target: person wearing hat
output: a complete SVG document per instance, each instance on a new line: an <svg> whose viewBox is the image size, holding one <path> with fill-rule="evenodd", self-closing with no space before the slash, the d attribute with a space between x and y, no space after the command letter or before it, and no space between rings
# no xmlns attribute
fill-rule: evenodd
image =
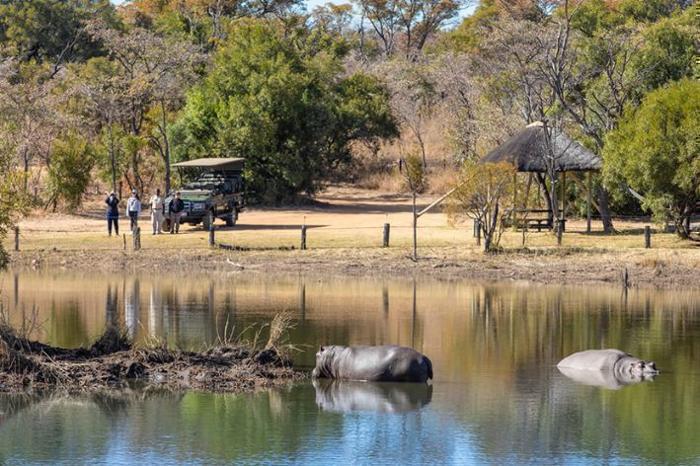
<svg viewBox="0 0 700 466"><path fill-rule="evenodd" d="M180 217L181 219L184 209L184 203L180 197L180 193L181 192L177 191L174 198L170 201L169 205L170 221L170 234L176 233L175 234L179 233Z"/></svg>
<svg viewBox="0 0 700 466"><path fill-rule="evenodd" d="M130 219L130 227L133 232L138 225L138 217L141 211L141 203L136 190L134 188L131 195L127 201L127 212Z"/></svg>
<svg viewBox="0 0 700 466"><path fill-rule="evenodd" d="M112 191L105 200L105 204L107 204L107 213L106 213L108 224L108 233L111 238L112 232L112 227L114 227L115 235L119 237L119 229L118 222L119 212L118 208L119 200L114 192Z"/></svg>
<svg viewBox="0 0 700 466"><path fill-rule="evenodd" d="M160 189L157 189L155 195L152 196L150 200L151 216L153 231L153 235L160 234L162 228L161 226L163 221L164 215L164 201L160 194Z"/></svg>

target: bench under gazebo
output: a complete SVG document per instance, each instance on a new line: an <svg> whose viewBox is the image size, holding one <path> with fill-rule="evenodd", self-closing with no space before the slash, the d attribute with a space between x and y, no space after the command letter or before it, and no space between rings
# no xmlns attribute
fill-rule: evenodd
<svg viewBox="0 0 700 466"><path fill-rule="evenodd" d="M553 166L557 175L561 174L561 194L557 203L561 202L561 219L565 225L567 204L566 195L567 172L585 173L587 179L585 183L577 176L570 177L587 196L587 232L591 232L591 207L594 202L592 196L592 173L600 171L602 164L601 158L561 131L547 131L543 122L533 122L481 159L479 163L507 163L513 165L516 170L514 185L517 187L517 173L528 173L528 179L523 206L513 210L512 224L518 228L549 229L553 227L553 208L549 205L547 209L528 209L527 202L533 178L537 180L540 189L549 190L546 183L548 166ZM547 214L547 218L529 218L530 214L543 214ZM547 144L546 134L549 132L552 144ZM546 203L550 204L549 194L545 192ZM517 201L517 188L514 193L514 201Z"/></svg>

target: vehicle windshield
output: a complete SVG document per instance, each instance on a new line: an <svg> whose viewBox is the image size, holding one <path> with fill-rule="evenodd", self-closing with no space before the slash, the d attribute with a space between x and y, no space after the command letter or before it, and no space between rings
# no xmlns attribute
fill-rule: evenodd
<svg viewBox="0 0 700 466"><path fill-rule="evenodd" d="M222 192L226 194L230 194L242 189L242 181L240 172L231 170L216 170L197 168L190 168L180 172L184 181L182 188L186 190L196 190L218 192Z"/></svg>
<svg viewBox="0 0 700 466"><path fill-rule="evenodd" d="M198 177L193 181L186 183L184 187L185 189L202 190L213 190L221 187L225 180L225 178L222 174L213 172L204 172Z"/></svg>

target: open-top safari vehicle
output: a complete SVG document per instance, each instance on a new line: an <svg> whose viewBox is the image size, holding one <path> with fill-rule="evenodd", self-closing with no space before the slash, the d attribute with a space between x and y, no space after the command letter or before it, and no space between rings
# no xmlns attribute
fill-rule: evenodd
<svg viewBox="0 0 700 466"><path fill-rule="evenodd" d="M181 180L180 197L184 203L184 210L180 222L195 225L201 222L204 228L208 230L217 218L224 220L227 226L234 226L238 218L238 214L243 210L245 205L243 176L244 158L202 158L178 163L172 165L179 173ZM167 194L165 201L165 208L166 228L169 228L169 210L170 202L174 197L175 191Z"/></svg>

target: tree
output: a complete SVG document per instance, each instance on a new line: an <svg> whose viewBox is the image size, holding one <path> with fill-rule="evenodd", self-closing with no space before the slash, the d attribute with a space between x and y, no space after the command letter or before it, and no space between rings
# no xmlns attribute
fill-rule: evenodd
<svg viewBox="0 0 700 466"><path fill-rule="evenodd" d="M300 4L300 0L135 0L123 6L122 11L130 23L171 35L186 36L199 45L214 48L225 40L228 27L234 20L247 17L261 18L266 17L283 17L289 14Z"/></svg>
<svg viewBox="0 0 700 466"><path fill-rule="evenodd" d="M106 71L107 85L102 87L102 92L95 92L93 99L121 104L120 115L126 131L134 137L147 141L160 156L164 166L164 183L166 192L170 192L170 170L172 149L168 130L172 119L171 112L178 110L184 100L185 90L198 78L197 69L204 64L205 58L195 46L175 38L162 37L143 28L135 27L125 33L108 27L104 23L96 22L89 27L93 37L102 41L116 67ZM130 174L125 174L131 187L143 191L145 183L141 172L142 156L140 152L131 152ZM112 110L100 109L104 121L108 124L116 116ZM144 145L130 144L135 149L141 150ZM150 125L149 132L144 131L144 124Z"/></svg>
<svg viewBox="0 0 700 466"><path fill-rule="evenodd" d="M54 75L66 62L84 60L102 53L99 42L92 39L87 33L84 26L85 20L99 18L110 24L117 24L115 8L108 0L67 0L63 1L47 0L33 0L31 1L0 1L0 42L7 48L6 53L23 61L33 61L50 64Z"/></svg>
<svg viewBox="0 0 700 466"><path fill-rule="evenodd" d="M617 129L608 135L604 152L604 175L610 184L622 181L644 196L643 207L652 211L658 221L673 221L679 235L684 238L690 238L689 220L700 198L700 83L690 79L683 80L652 92L645 97L639 108L627 110Z"/></svg>
<svg viewBox="0 0 700 466"><path fill-rule="evenodd" d="M417 262L417 223L419 216L416 203L417 197L425 188L425 175L424 166L421 160L421 157L416 154L411 154L402 160L403 169L402 171L406 185L411 194L412 198L413 228L413 240L412 259Z"/></svg>
<svg viewBox="0 0 700 466"><path fill-rule="evenodd" d="M511 214L512 209L515 169L512 165L504 163L490 164L466 163L461 172L447 206L448 218L451 223L455 223L467 217L477 221L484 239L483 246L485 252L491 252L499 247L501 236L504 229L504 219Z"/></svg>
<svg viewBox="0 0 700 466"><path fill-rule="evenodd" d="M3 245L9 229L15 225L19 218L26 210L29 204L24 188L24 180L25 176L21 171L17 170L12 148L6 147L7 142L0 137L0 269L4 268L7 263L8 257Z"/></svg>
<svg viewBox="0 0 700 466"><path fill-rule="evenodd" d="M420 150L423 165L427 167L427 156L425 142L425 124L433 114L438 97L435 86L426 64L422 63L413 63L399 59L378 68L378 74L385 76L391 91L391 107L404 130L408 130L415 139Z"/></svg>
<svg viewBox="0 0 700 466"><path fill-rule="evenodd" d="M117 192L117 180L121 178L124 166L120 142L120 136L124 134L120 125L125 119L127 107L126 96L119 75L119 68L118 64L103 57L99 57L87 61L85 65L72 72L69 81L73 84L68 91L78 99L77 110L81 117L99 136L106 155L103 159L99 158L100 164L104 171L108 173L112 191Z"/></svg>
<svg viewBox="0 0 700 466"><path fill-rule="evenodd" d="M31 165L40 160L48 161L50 146L58 121L53 93L56 82L46 78L45 68L35 64L22 64L13 58L0 61L0 139L4 140L3 150L10 152L15 162L21 165L24 173L23 180L25 194L28 193Z"/></svg>
<svg viewBox="0 0 700 466"><path fill-rule="evenodd" d="M71 211L81 204L82 196L92 179L91 172L95 164L95 154L94 149L86 139L76 134L68 134L61 139L54 141L52 149L51 162L48 169L48 196L47 205L52 205L54 210L59 202L63 202Z"/></svg>
<svg viewBox="0 0 700 466"><path fill-rule="evenodd" d="M350 160L350 146L353 141L364 142L392 136L396 131L389 107L387 92L376 79L362 75L340 78L344 48L323 32L299 27L283 30L278 23L255 20L242 20L232 29L226 42L216 54L212 71L203 83L189 94L186 107L174 130L174 139L178 143L177 158L182 159L203 156L240 156L246 158L246 183L252 198L262 201L275 203L290 199L300 193L313 194L322 180L327 179L341 166Z"/></svg>
<svg viewBox="0 0 700 466"><path fill-rule="evenodd" d="M470 2L463 0L355 0L361 12L362 21L367 20L371 26L374 33L381 43L384 57L392 57L400 46L403 50L404 58L412 60L418 56L430 38L434 35L449 21L457 16L460 9L467 6Z"/></svg>

